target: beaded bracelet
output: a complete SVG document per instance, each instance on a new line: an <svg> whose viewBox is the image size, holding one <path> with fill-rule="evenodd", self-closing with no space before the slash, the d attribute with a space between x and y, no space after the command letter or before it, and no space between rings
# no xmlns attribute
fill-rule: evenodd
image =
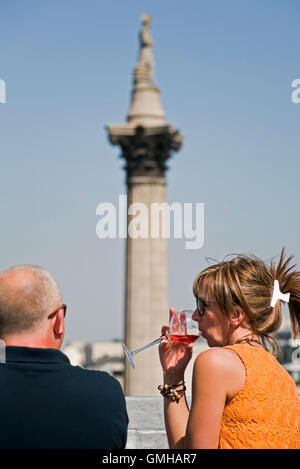
<svg viewBox="0 0 300 469"><path fill-rule="evenodd" d="M184 394L186 390L185 382L184 381L177 384L168 385L170 384L159 385L158 388L162 396L167 398L174 402L174 401L178 402L179 400ZM183 386L183 389L177 390L175 389L179 387L179 386Z"/></svg>

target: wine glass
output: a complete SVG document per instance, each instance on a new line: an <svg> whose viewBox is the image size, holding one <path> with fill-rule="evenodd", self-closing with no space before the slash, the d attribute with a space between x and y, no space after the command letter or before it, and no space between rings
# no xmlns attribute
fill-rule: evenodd
<svg viewBox="0 0 300 469"><path fill-rule="evenodd" d="M186 309L171 313L172 315L169 322L170 326L170 330L167 336L167 340L173 341L179 343L188 345L188 344L192 343L198 339L200 333L198 327L198 323L192 319L192 315L195 314L193 310ZM126 356L132 368L136 368L133 359L134 355L146 349L162 342L163 338L160 337L152 342L138 349L133 351L129 351L125 344L122 344L123 349Z"/></svg>

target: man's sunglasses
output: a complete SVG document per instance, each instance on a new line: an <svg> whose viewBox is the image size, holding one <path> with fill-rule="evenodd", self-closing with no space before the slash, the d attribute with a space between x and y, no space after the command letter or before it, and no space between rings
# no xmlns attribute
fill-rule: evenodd
<svg viewBox="0 0 300 469"><path fill-rule="evenodd" d="M58 312L61 309L63 309L64 313L64 317L66 316L67 306L66 304L63 304L58 308L52 313L51 313L50 317L54 317Z"/></svg>

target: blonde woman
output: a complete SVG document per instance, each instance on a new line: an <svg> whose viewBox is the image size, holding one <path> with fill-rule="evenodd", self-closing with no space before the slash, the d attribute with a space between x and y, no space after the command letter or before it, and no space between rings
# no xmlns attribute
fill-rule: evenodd
<svg viewBox="0 0 300 469"><path fill-rule="evenodd" d="M277 267L272 261L270 266L255 256L238 255L231 260L208 267L197 276L194 282L193 289L197 307L192 318L198 322L200 331L210 348L198 355L194 364L192 388L192 403L189 411L185 398L184 371L192 355L192 345L177 344L164 340L159 347L160 358L163 370L164 384L172 386L163 388L165 423L170 448L186 448L190 449L211 448L219 449L234 448L300 448L300 403L295 383L287 372L276 359L277 344L271 335L279 329L282 317L281 302L285 301L288 305L294 339L300 336L300 274L290 263L292 257L286 259L283 249ZM167 334L169 326L163 325L162 336Z"/></svg>

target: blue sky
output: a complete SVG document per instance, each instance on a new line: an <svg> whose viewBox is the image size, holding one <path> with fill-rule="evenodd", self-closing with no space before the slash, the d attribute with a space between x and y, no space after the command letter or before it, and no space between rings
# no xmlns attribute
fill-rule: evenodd
<svg viewBox="0 0 300 469"><path fill-rule="evenodd" d="M291 102L292 80L300 78L299 41L300 4L295 0L215 0L163 1L42 0L0 0L0 78L6 81L7 103L0 106L0 214L2 223L0 269L20 263L31 263L47 267L58 281L69 306L65 343L71 340L108 340L122 337L124 300L125 240L101 240L96 237L96 206L103 201L117 203L119 194L126 194L124 163L119 157L119 150L109 144L105 129L106 124L124 122L128 111L133 72L138 52L138 35L141 13L153 15L152 31L156 66L156 83L160 90L167 121L184 133L183 148L169 161L168 182L168 202L205 202L205 243L199 251L185 250L185 240L169 240L169 304L179 308L193 306L192 283L196 274L206 266L205 256L221 259L228 253L252 252L266 259L278 255L283 245L299 264L300 257L299 236L299 134L300 104Z"/></svg>

